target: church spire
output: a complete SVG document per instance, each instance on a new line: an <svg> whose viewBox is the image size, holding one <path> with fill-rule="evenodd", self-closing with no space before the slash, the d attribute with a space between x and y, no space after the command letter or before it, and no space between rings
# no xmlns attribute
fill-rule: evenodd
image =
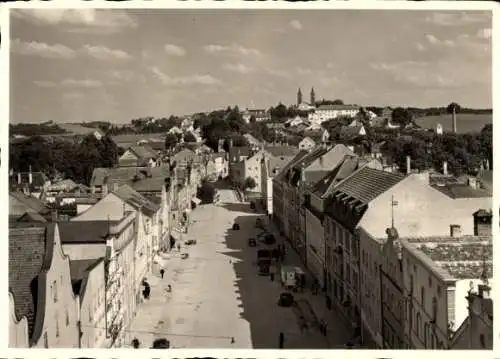
<svg viewBox="0 0 500 359"><path fill-rule="evenodd" d="M315 93L314 88L312 88L310 94L310 102L311 106L315 106Z"/></svg>
<svg viewBox="0 0 500 359"><path fill-rule="evenodd" d="M299 87L297 94L297 106L299 106L302 102L302 93L300 88Z"/></svg>

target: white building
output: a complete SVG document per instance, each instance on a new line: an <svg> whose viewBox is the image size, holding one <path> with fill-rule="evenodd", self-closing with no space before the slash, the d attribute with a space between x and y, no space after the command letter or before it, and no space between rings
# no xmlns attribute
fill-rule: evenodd
<svg viewBox="0 0 500 359"><path fill-rule="evenodd" d="M359 112L360 108L356 105L321 105L312 113L308 117L309 121L313 122L320 123L339 117L343 116L350 117L355 117Z"/></svg>

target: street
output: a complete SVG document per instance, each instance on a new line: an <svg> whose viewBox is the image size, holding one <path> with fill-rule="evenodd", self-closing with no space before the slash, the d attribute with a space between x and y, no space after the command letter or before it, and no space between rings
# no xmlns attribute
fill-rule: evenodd
<svg viewBox="0 0 500 359"><path fill-rule="evenodd" d="M150 347L155 338L167 338L173 348L201 348L274 349L279 347L279 332L285 333L285 349L317 349L342 348L352 333L350 326L340 318L331 318L336 312L324 310L324 296L313 296L309 291L293 295L302 304L294 308L282 308L276 304L282 289L278 274L273 282L269 276L258 276L256 262L256 248L247 247L248 237L255 237L258 231L255 227L255 221L258 215L251 210L248 203L240 203L232 189L219 189L220 204L201 205L191 212L192 223L187 234L183 235L182 242L189 239L196 239L198 244L190 246L181 245L181 253L175 249L170 252L164 268L165 276L161 279L158 266L154 267L153 273L148 276L148 281L151 285L151 298L140 305L135 318L126 335L126 342L130 344L133 338L139 339L142 347ZM285 264L299 265L300 261L293 251L288 248ZM327 320L329 332L326 338L321 334L317 326L317 319ZM299 326L301 315L308 323L308 329L301 331ZM241 229L237 232L230 229L235 221L240 224ZM190 254L187 259L180 259L182 251ZM168 293L164 290L170 283L173 292Z"/></svg>

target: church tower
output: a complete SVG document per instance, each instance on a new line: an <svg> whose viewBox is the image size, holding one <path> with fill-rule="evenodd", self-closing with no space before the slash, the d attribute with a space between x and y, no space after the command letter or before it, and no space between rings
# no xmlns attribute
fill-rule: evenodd
<svg viewBox="0 0 500 359"><path fill-rule="evenodd" d="M297 106L299 106L302 102L302 93L300 88L299 87L297 94Z"/></svg>
<svg viewBox="0 0 500 359"><path fill-rule="evenodd" d="M310 104L311 106L315 106L315 93L314 88L312 88L310 94Z"/></svg>

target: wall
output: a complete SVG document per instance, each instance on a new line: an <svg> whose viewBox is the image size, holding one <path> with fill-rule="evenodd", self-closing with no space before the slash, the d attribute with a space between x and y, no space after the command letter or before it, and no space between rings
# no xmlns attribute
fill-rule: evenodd
<svg viewBox="0 0 500 359"><path fill-rule="evenodd" d="M306 232L307 254L307 265L308 267L319 282L322 287L324 283L325 251L324 232L321 220L319 219L306 208L306 226L305 230Z"/></svg>
<svg viewBox="0 0 500 359"><path fill-rule="evenodd" d="M452 199L431 186L416 173L404 179L389 190L370 202L370 208L376 208L376 210L370 210L366 212L359 224L363 228L375 238L384 238L386 229L391 222L391 195L398 204L394 209L394 218L395 226L399 233L400 237L425 237L450 234L450 224L459 224L462 228L462 235L473 235L473 213L481 208L490 209L492 205L491 198Z"/></svg>
<svg viewBox="0 0 500 359"><path fill-rule="evenodd" d="M38 309L35 327L35 332L39 331L41 334L41 338L34 338L38 341L32 346L39 348L43 348L48 343L48 348L77 348L79 345L79 338L77 322L78 320L78 313L77 309L78 301L73 292L71 281L69 262L69 258L63 253L60 241L58 226L55 226L53 255L51 266L46 275L46 287L45 308Z"/></svg>
<svg viewBox="0 0 500 359"><path fill-rule="evenodd" d="M243 181L250 177L254 179L256 184L256 188L249 188L245 190L252 192L262 193L261 172L261 164L263 157L263 152L259 152L244 161L245 165Z"/></svg>
<svg viewBox="0 0 500 359"><path fill-rule="evenodd" d="M407 303L407 312L405 324L405 334L409 336L409 342L410 348L420 349L431 348L443 348L447 347L448 340L447 336L449 300L454 301L455 286L453 282L446 282L427 267L403 245L402 254L402 259L404 278L404 288L405 296L411 296L411 301ZM436 303L436 323L437 329L434 335L430 329L428 323L433 320L433 303Z"/></svg>
<svg viewBox="0 0 500 359"><path fill-rule="evenodd" d="M77 204L77 215L79 215L81 214L93 206L94 205L86 204Z"/></svg>
<svg viewBox="0 0 500 359"><path fill-rule="evenodd" d="M10 313L9 320L9 348L28 348L29 346L28 325L26 316L22 318L18 321L15 314L15 304L13 295L9 291L9 309Z"/></svg>
<svg viewBox="0 0 500 359"><path fill-rule="evenodd" d="M77 244L63 244L62 247L65 254L72 260L96 259L106 256L106 244L104 243L93 244L87 243Z"/></svg>
<svg viewBox="0 0 500 359"><path fill-rule="evenodd" d="M109 220L113 221L120 220L124 215L124 211L136 211L130 205L126 204L118 197L114 194L110 193L98 202L93 206L83 213L76 217L72 218L72 221Z"/></svg>
<svg viewBox="0 0 500 359"><path fill-rule="evenodd" d="M106 333L105 328L106 324L105 319L105 284L104 261L102 260L89 272L85 290L84 296L80 298L80 315L82 336L81 343L82 348L102 348L106 338Z"/></svg>
<svg viewBox="0 0 500 359"><path fill-rule="evenodd" d="M360 230L359 242L361 258L359 267L360 273L360 283L361 315L364 324L379 347L383 347L382 338L382 324L380 278L380 266L382 263L382 243L371 238L364 230Z"/></svg>

